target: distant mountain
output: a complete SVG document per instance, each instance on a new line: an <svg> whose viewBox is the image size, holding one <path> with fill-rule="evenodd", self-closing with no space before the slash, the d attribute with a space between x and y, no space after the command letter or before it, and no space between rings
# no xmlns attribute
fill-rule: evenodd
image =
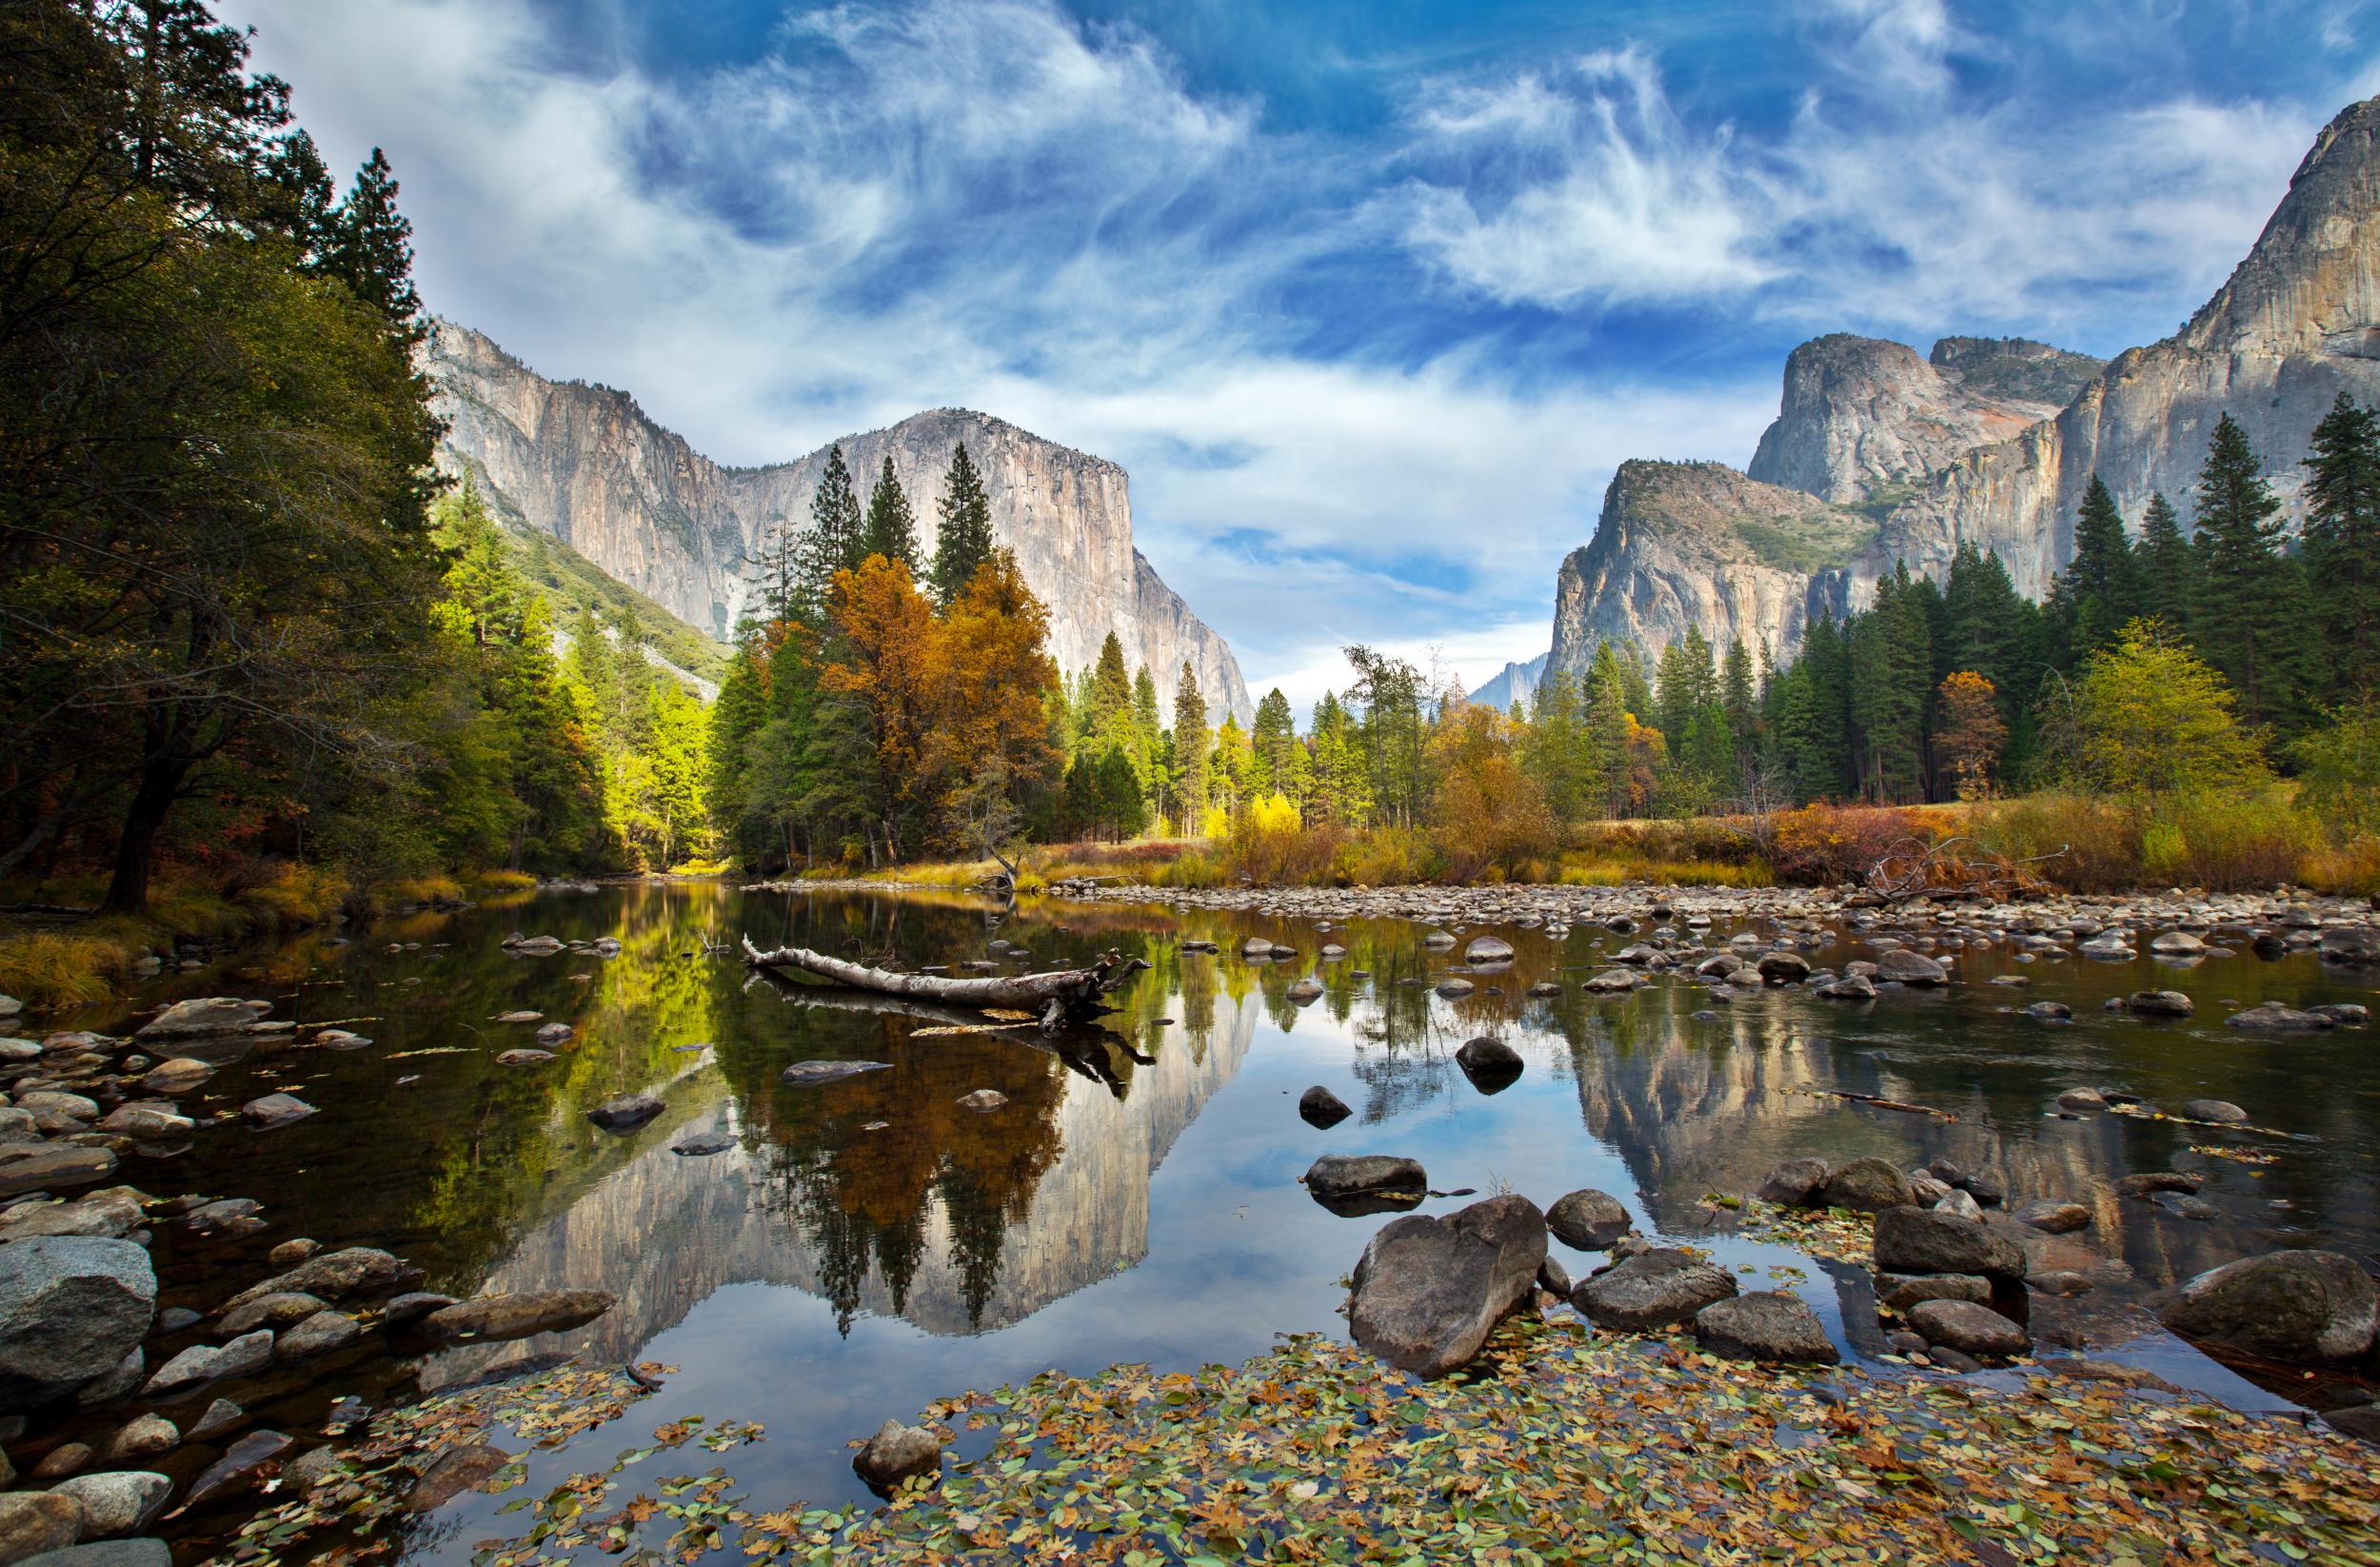
<svg viewBox="0 0 2380 1567"><path fill-rule="evenodd" d="M547 381L472 328L440 320L424 352L439 412L450 422L441 466L473 474L517 525L552 537L715 640L730 639L751 598L745 560L780 527L805 526L828 448L779 465L741 469L715 464L646 416L628 394L606 387ZM1112 630L1132 664L1147 664L1168 706L1186 658L1218 722L1226 710L1250 723L1254 706L1230 646L1189 609L1134 546L1127 475L1116 464L1056 445L983 413L940 408L838 442L863 493L889 454L929 552L938 527L937 503L954 445L964 441L990 495L993 526L1051 612L1050 652L1068 670L1091 664Z"/></svg>
<svg viewBox="0 0 2380 1567"><path fill-rule="evenodd" d="M1508 711L1516 702L1526 704L1532 698L1546 670L1551 656L1550 651L1525 663L1508 663L1497 675L1469 694L1468 702Z"/></svg>
<svg viewBox="0 0 2380 1567"><path fill-rule="evenodd" d="M1806 343L1788 359L1780 413L1744 473L1716 463L1624 463L1611 482L1595 538L1565 560L1558 574L1551 667L1577 673L1602 640L1635 642L1655 655L1694 625L1720 646L1735 637L1789 658L1810 615L1862 607L1895 562L1939 576L1962 542L1999 555L2021 592L2039 598L2073 553L2073 514L2094 471L2134 525L2159 490L2189 519L2192 488L2215 423L2227 412L2245 426L2293 522L2302 522L2302 467L2312 430L2342 390L2365 403L2380 401L2380 98L2350 106L2318 136L2255 246L2220 290L2172 337L2105 362L2019 339L1943 338L1925 359L1904 345L1836 335Z"/></svg>

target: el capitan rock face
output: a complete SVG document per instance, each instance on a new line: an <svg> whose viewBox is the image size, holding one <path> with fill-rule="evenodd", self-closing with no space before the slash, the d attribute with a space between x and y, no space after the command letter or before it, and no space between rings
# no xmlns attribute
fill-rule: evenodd
<svg viewBox="0 0 2380 1567"><path fill-rule="evenodd" d="M440 412L451 425L439 460L449 471L474 473L496 509L519 525L563 539L606 572L715 638L729 638L750 597L744 560L782 526L807 526L811 498L827 464L824 447L790 463L741 469L715 464L646 416L627 394L608 387L545 380L475 330L442 320L423 353ZM1015 550L1027 580L1051 609L1050 652L1066 670L1092 664L1111 629L1134 666L1145 662L1169 705L1181 662L1190 661L1216 721L1228 709L1250 722L1254 707L1230 646L1192 613L1134 546L1127 475L1118 465L1053 444L997 419L965 410L937 409L839 442L863 498L887 455L911 504L922 547L930 553L939 521L937 505L953 446L963 440L984 481L997 540Z"/></svg>
<svg viewBox="0 0 2380 1567"><path fill-rule="evenodd" d="M1718 464L1624 464L1613 482L1594 541L1565 560L1559 575L1552 668L1577 674L1601 640L1635 641L1655 656L1693 625L1721 647L1736 636L1789 659L1812 610L1860 608L1896 561L1939 577L1962 542L2000 556L2019 591L2038 599L2072 554L2074 513L2094 470L2135 527L2152 495L2162 490L2189 523L2192 487L2216 421L2228 412L2245 427L2293 523L2302 521L2302 467L2312 429L2342 390L2363 402L2380 401L2380 98L2350 106L2319 135L2249 257L2177 335L2104 363L2022 340L1942 339L1927 360L1904 346L1836 334L1803 345L1788 361L1781 407L1745 475Z"/></svg>

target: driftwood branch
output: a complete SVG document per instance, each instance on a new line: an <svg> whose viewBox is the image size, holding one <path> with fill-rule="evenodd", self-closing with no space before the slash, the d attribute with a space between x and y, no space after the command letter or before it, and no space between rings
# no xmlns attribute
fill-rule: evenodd
<svg viewBox="0 0 2380 1567"><path fill-rule="evenodd" d="M2057 859L2069 852L2070 844L2041 855L2013 860L1963 835L1930 843L1911 837L1896 841L1870 866L1865 878L1871 890L1891 902L1898 902L1931 895L1998 896L2041 885L2024 867Z"/></svg>
<svg viewBox="0 0 2380 1567"><path fill-rule="evenodd" d="M1138 958L1124 959L1112 949L1087 967L1009 977L964 979L894 972L854 963L796 946L762 951L745 937L743 942L745 963L756 968L803 973L857 990L951 1006L1015 1010L1036 1015L1045 1026L1098 1016L1104 1008L1102 1000L1149 964Z"/></svg>

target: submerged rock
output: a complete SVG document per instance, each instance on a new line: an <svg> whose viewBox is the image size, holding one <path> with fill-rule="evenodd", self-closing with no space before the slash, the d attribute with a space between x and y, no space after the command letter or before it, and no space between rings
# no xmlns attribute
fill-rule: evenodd
<svg viewBox="0 0 2380 1567"><path fill-rule="evenodd" d="M996 1090L986 1088L976 1090L961 1097L955 1101L960 1107L979 1112L986 1112L1002 1108L1009 1102L1007 1096Z"/></svg>
<svg viewBox="0 0 2380 1567"><path fill-rule="evenodd" d="M150 1041L164 1040L252 1032L271 1010L271 1002L232 998L194 998L174 1002L136 1032L135 1039Z"/></svg>
<svg viewBox="0 0 2380 1567"><path fill-rule="evenodd" d="M888 1418L854 1457L853 1467L865 1482L881 1493L889 1494L908 1478L939 1470L944 1444L933 1432Z"/></svg>
<svg viewBox="0 0 2380 1567"><path fill-rule="evenodd" d="M1355 1342L1401 1369L1423 1378L1439 1378L1470 1362L1498 1322L1526 1299L1546 1259L1546 1217L1524 1197L1489 1198L1446 1217L1410 1215L1384 1225L1368 1244L1354 1272L1350 1324Z"/></svg>
<svg viewBox="0 0 2380 1567"><path fill-rule="evenodd" d="M479 1297L432 1311L421 1320L421 1332L433 1339L447 1341L461 1339L507 1340L577 1327L605 1313L616 1303L616 1296L602 1290L552 1290Z"/></svg>
<svg viewBox="0 0 2380 1567"><path fill-rule="evenodd" d="M665 1107L662 1099L649 1093L631 1093L613 1097L586 1112L586 1119L600 1128L612 1131L633 1131L659 1116Z"/></svg>
<svg viewBox="0 0 2380 1567"><path fill-rule="evenodd" d="M486 1441L461 1444L444 1449L407 1494L405 1504L409 1512L424 1513L433 1511L463 1492L482 1485L512 1460L510 1455Z"/></svg>
<svg viewBox="0 0 2380 1567"><path fill-rule="evenodd" d="M273 1093L251 1101L242 1106L240 1115L248 1124L258 1129L273 1129L304 1119L316 1113L315 1107L292 1095L282 1093Z"/></svg>
<svg viewBox="0 0 2380 1567"><path fill-rule="evenodd" d="M185 1508L192 1508L212 1498L242 1489L254 1482L266 1465L274 1461L293 1444L291 1438L275 1430L256 1430L237 1439L215 1463L201 1474L184 1499Z"/></svg>
<svg viewBox="0 0 2380 1567"><path fill-rule="evenodd" d="M869 1061L797 1061L783 1069L779 1080L787 1085L800 1086L818 1084L865 1073L891 1069L890 1063Z"/></svg>

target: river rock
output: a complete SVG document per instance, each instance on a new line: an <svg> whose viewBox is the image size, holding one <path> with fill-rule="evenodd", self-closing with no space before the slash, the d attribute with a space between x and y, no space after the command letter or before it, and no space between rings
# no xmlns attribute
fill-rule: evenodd
<svg viewBox="0 0 2380 1567"><path fill-rule="evenodd" d="M42 1553L57 1551L73 1546L85 1531L86 1514L82 1502L73 1496L52 1491L18 1491L0 1493L0 1563L20 1563Z"/></svg>
<svg viewBox="0 0 2380 1567"><path fill-rule="evenodd" d="M1908 1176L1889 1160L1868 1155L1829 1172L1815 1200L1820 1207L1843 1207L1864 1212L1875 1212L1914 1201L1914 1192Z"/></svg>
<svg viewBox="0 0 2380 1567"><path fill-rule="evenodd" d="M326 1309L302 1319L277 1337L274 1345L274 1359L280 1363L293 1363L321 1357L349 1346L361 1339L362 1329L355 1319L334 1310Z"/></svg>
<svg viewBox="0 0 2380 1567"><path fill-rule="evenodd" d="M39 1117L55 1117L77 1122L90 1122L98 1117L101 1109L95 1100L84 1095L55 1090L34 1090L19 1094L15 1101L15 1107Z"/></svg>
<svg viewBox="0 0 2380 1567"><path fill-rule="evenodd" d="M12 1241L41 1236L87 1236L112 1239L128 1236L144 1222L143 1209L135 1200L112 1190L75 1200L23 1202L0 1211L0 1241Z"/></svg>
<svg viewBox="0 0 2380 1567"><path fill-rule="evenodd" d="M439 1310L458 1303L455 1298L432 1292L412 1292L399 1295L387 1301L382 1309L382 1320L385 1326L393 1328L414 1322Z"/></svg>
<svg viewBox="0 0 2380 1567"><path fill-rule="evenodd" d="M1980 1205L1972 1194L1964 1190L1953 1189L1931 1205L1933 1210L1973 1222L1983 1222L1983 1215Z"/></svg>
<svg viewBox="0 0 2380 1567"><path fill-rule="evenodd" d="M1458 976L1449 976L1438 982L1434 988L1436 994L1442 999L1458 1000L1472 994L1476 988L1472 981Z"/></svg>
<svg viewBox="0 0 2380 1567"><path fill-rule="evenodd" d="M2231 1124L2247 1122L2250 1119L2247 1111L2234 1103L2219 1100L2200 1099L2187 1101L2182 1107L2182 1113L2192 1119L2211 1122Z"/></svg>
<svg viewBox="0 0 2380 1567"><path fill-rule="evenodd" d="M516 1047L500 1052L495 1058L496 1063L510 1066L541 1065L556 1059L554 1052L543 1049L528 1047Z"/></svg>
<svg viewBox="0 0 2380 1567"><path fill-rule="evenodd" d="M545 1024L537 1029L533 1037L539 1046L556 1047L568 1041L575 1033L574 1027L568 1023L557 1022Z"/></svg>
<svg viewBox="0 0 2380 1567"><path fill-rule="evenodd" d="M1946 984L1950 978L1949 970L1939 962L1908 948L1895 947L1883 953L1877 962L1877 978L1914 987L1933 987Z"/></svg>
<svg viewBox="0 0 2380 1567"><path fill-rule="evenodd" d="M259 1218L263 1204L251 1199L227 1199L202 1204L186 1215L183 1220L184 1226L195 1234L235 1236L256 1233L266 1227Z"/></svg>
<svg viewBox="0 0 2380 1567"><path fill-rule="evenodd" d="M1352 1113L1351 1109L1329 1089L1319 1084L1311 1086L1303 1092L1299 1102L1299 1113L1301 1119L1318 1128L1327 1129L1347 1119Z"/></svg>
<svg viewBox="0 0 2380 1567"><path fill-rule="evenodd" d="M1634 991L1642 982L1640 975L1625 969L1612 969L1597 974L1583 982L1582 988L1592 993L1611 994Z"/></svg>
<svg viewBox="0 0 2380 1567"><path fill-rule="evenodd" d="M1306 1006L1319 1000L1326 993L1323 986L1318 980L1309 977L1299 980L1289 986L1285 993L1285 999L1296 1005Z"/></svg>
<svg viewBox="0 0 2380 1567"><path fill-rule="evenodd" d="M93 1456L93 1450L89 1444L78 1441L68 1441L53 1447L30 1471L31 1478L47 1482L65 1478L87 1468Z"/></svg>
<svg viewBox="0 0 2380 1567"><path fill-rule="evenodd" d="M211 1063L190 1057L175 1057L162 1061L144 1074L139 1081L146 1092L161 1096L173 1097L187 1093L202 1085L212 1076L215 1069Z"/></svg>
<svg viewBox="0 0 2380 1567"><path fill-rule="evenodd" d="M100 1121L97 1129L145 1141L165 1141L189 1136L197 1129L193 1121L177 1113L170 1104L158 1101L135 1101L121 1104Z"/></svg>
<svg viewBox="0 0 2380 1567"><path fill-rule="evenodd" d="M1847 1001L1873 1001L1877 994L1874 982L1863 975L1843 975L1816 987L1814 994L1821 998Z"/></svg>
<svg viewBox="0 0 2380 1567"><path fill-rule="evenodd" d="M939 1471L944 1443L934 1432L888 1418L859 1451L852 1463L864 1481L881 1493L890 1493L910 1478Z"/></svg>
<svg viewBox="0 0 2380 1567"><path fill-rule="evenodd" d="M286 1269L296 1266L321 1252L321 1243L309 1238L294 1238L275 1245L268 1255L268 1261L277 1268Z"/></svg>
<svg viewBox="0 0 2380 1567"><path fill-rule="evenodd" d="M2368 1007L2359 1003L2325 1003L2307 1008L2311 1013L2330 1018L2336 1026L2361 1028L2369 1025L2370 1015Z"/></svg>
<svg viewBox="0 0 2380 1567"><path fill-rule="evenodd" d="M554 1290L478 1297L432 1312L422 1319L422 1331L433 1339L507 1340L577 1327L608 1311L617 1300L611 1293L598 1290Z"/></svg>
<svg viewBox="0 0 2380 1567"><path fill-rule="evenodd" d="M129 1458L147 1458L170 1450L180 1443L181 1434L171 1420L152 1413L138 1417L117 1431L98 1451L103 1461L117 1462Z"/></svg>
<svg viewBox="0 0 2380 1567"><path fill-rule="evenodd" d="M511 1460L508 1454L485 1441L460 1444L444 1449L430 1463L406 1497L406 1509L418 1514L433 1511L465 1491L481 1485L500 1472Z"/></svg>
<svg viewBox="0 0 2380 1567"><path fill-rule="evenodd" d="M1395 1156L1325 1155L1313 1162L1303 1180L1311 1196L1322 1200L1341 1200L1390 1192L1418 1195L1425 1193L1429 1184L1423 1165L1412 1159Z"/></svg>
<svg viewBox="0 0 2380 1567"><path fill-rule="evenodd" d="M241 1405L228 1398L217 1398L211 1401L200 1417L188 1430L187 1438L191 1441L208 1440L228 1431L247 1418Z"/></svg>
<svg viewBox="0 0 2380 1567"><path fill-rule="evenodd" d="M2352 1259L2331 1251L2289 1250L2241 1260L2193 1277L2160 1315L2167 1326L2186 1338L2221 1343L2271 1359L2298 1363L2344 1363L2359 1359L2371 1349L2380 1324L2380 1299L2371 1280Z"/></svg>
<svg viewBox="0 0 2380 1567"><path fill-rule="evenodd" d="M2326 1030L2336 1026L2330 1017L2317 1013L2290 1007L2280 1002L2268 1002L2260 1005L2233 1015L2226 1020L2228 1026L2244 1030L2280 1032L2298 1032Z"/></svg>
<svg viewBox="0 0 2380 1567"><path fill-rule="evenodd" d="M1990 1281L1978 1276L1966 1274L1941 1274L1912 1276L1887 1273L1877 1275L1875 1285L1879 1301L1894 1310L1905 1312L1928 1300L1951 1299L1988 1303L1993 1293Z"/></svg>
<svg viewBox="0 0 2380 1567"><path fill-rule="evenodd" d="M1401 1369L1423 1378L1442 1377L1470 1362L1497 1324L1527 1299L1546 1257L1546 1216L1525 1198L1504 1195L1477 1202L1444 1218L1410 1214L1387 1223L1372 1238L1354 1272L1350 1324L1355 1342Z"/></svg>
<svg viewBox="0 0 2380 1567"><path fill-rule="evenodd" d="M2318 956L2323 962L2344 965L2362 966L2380 965L2380 926L2344 926L2325 930L2317 944Z"/></svg>
<svg viewBox="0 0 2380 1567"><path fill-rule="evenodd" d="M780 1075L780 1081L789 1085L798 1086L817 1084L864 1073L891 1069L890 1063L867 1061L798 1061L786 1067Z"/></svg>
<svg viewBox="0 0 2380 1567"><path fill-rule="evenodd" d="M538 957L556 955L565 950L565 943L550 935L520 940L509 940L504 943L506 950L516 955Z"/></svg>
<svg viewBox="0 0 2380 1567"><path fill-rule="evenodd" d="M2115 1190L2122 1196L2145 1199L2166 1192L2195 1193L2202 1187L2204 1177L2195 1172L2141 1172L2120 1178L2115 1183Z"/></svg>
<svg viewBox="0 0 2380 1567"><path fill-rule="evenodd" d="M167 1476L151 1472L117 1470L74 1477L52 1487L54 1493L69 1496L82 1503L85 1513L84 1538L109 1538L131 1535L146 1527L163 1511L172 1493L172 1482Z"/></svg>
<svg viewBox="0 0 2380 1567"><path fill-rule="evenodd" d="M242 1106L240 1116L252 1126L259 1129L272 1129L302 1120L315 1113L315 1107L288 1093L273 1093L251 1101Z"/></svg>
<svg viewBox="0 0 2380 1567"><path fill-rule="evenodd" d="M1725 1358L1768 1363L1808 1362L1834 1363L1840 1358L1815 1313L1796 1296L1787 1292L1757 1292L1715 1301L1699 1310L1694 1319L1696 1338L1703 1349Z"/></svg>
<svg viewBox="0 0 2380 1567"><path fill-rule="evenodd" d="M2022 1009L2023 1015L2037 1022L2066 1022L2072 1021L2073 1013L2071 1006L2066 1003L2053 1001L2043 1001L2032 1003Z"/></svg>
<svg viewBox="0 0 2380 1567"><path fill-rule="evenodd" d="M35 1237L0 1247L0 1414L28 1413L113 1371L140 1345L153 1319L157 1284L149 1254L133 1241L92 1237Z"/></svg>
<svg viewBox="0 0 2380 1567"><path fill-rule="evenodd" d="M2150 950L2155 954L2170 956L2192 956L2204 954L2207 950L2206 943L2196 935L2181 930L2169 930L2156 935L2150 943Z"/></svg>
<svg viewBox="0 0 2380 1567"><path fill-rule="evenodd" d="M252 1375L271 1364L274 1335L271 1330L260 1328L232 1339L222 1346L194 1345L183 1350L155 1373L142 1390L144 1398L158 1398L218 1379Z"/></svg>
<svg viewBox="0 0 2380 1567"><path fill-rule="evenodd" d="M265 1296L279 1293L307 1294L332 1302L392 1289L404 1272L403 1265L394 1256L376 1248L352 1247L311 1257L298 1266L268 1279L231 1298L223 1308L226 1314Z"/></svg>
<svg viewBox="0 0 2380 1567"><path fill-rule="evenodd" d="M2022 1249L1987 1224L1914 1206L1894 1206L1878 1211L1874 1226L1874 1259L1878 1270L1905 1275L1967 1274L2014 1280L2023 1279L2027 1265Z"/></svg>
<svg viewBox="0 0 2380 1567"><path fill-rule="evenodd" d="M1784 1205L1801 1205L1809 1202L1826 1180L1829 1171L1824 1160L1807 1158L1785 1160L1768 1171L1754 1195L1762 1200Z"/></svg>
<svg viewBox="0 0 2380 1567"><path fill-rule="evenodd" d="M185 1498L184 1507L194 1507L210 1498L241 1489L253 1482L265 1465L276 1459L292 1445L292 1439L280 1432L267 1429L250 1432L234 1442L218 1460L201 1474Z"/></svg>
<svg viewBox="0 0 2380 1567"><path fill-rule="evenodd" d="M2011 1357L2023 1354L2031 1343L2023 1327L1981 1303L1959 1299L1934 1299L1917 1304L1908 1314L1911 1327L1933 1346L1943 1346L1973 1356Z"/></svg>
<svg viewBox="0 0 2380 1567"><path fill-rule="evenodd" d="M1001 1108L1008 1102L1007 1096L996 1090L985 1088L972 1091L959 1098L956 1102L960 1107L979 1112L987 1112Z"/></svg>
<svg viewBox="0 0 2380 1567"><path fill-rule="evenodd" d="M1762 954L1756 962L1756 970L1765 982L1772 985L1797 983L1811 974L1811 964L1797 953L1787 951L1771 951Z"/></svg>
<svg viewBox="0 0 2380 1567"><path fill-rule="evenodd" d="M1515 956L1514 948L1502 939L1490 935L1480 935L1470 942L1465 950L1465 960L1474 964L1482 964L1511 962Z"/></svg>
<svg viewBox="0 0 2380 1567"><path fill-rule="evenodd" d="M727 1152L737 1146L737 1138L724 1132L697 1133L684 1138L672 1145L671 1152L680 1157L706 1157Z"/></svg>
<svg viewBox="0 0 2380 1567"><path fill-rule="evenodd" d="M116 1155L108 1148L74 1145L51 1145L0 1165L0 1199L59 1187L88 1184L113 1175L118 1165Z"/></svg>
<svg viewBox="0 0 2380 1567"><path fill-rule="evenodd" d="M106 1375L83 1385L74 1395L77 1408L89 1409L102 1407L129 1396L141 1384L147 1369L146 1350L135 1347Z"/></svg>
<svg viewBox="0 0 2380 1567"><path fill-rule="evenodd" d="M2092 1211L2081 1203L2042 1200L2025 1204L2013 1215L2020 1222L2046 1233L2054 1235L2072 1233L2089 1227L2092 1221Z"/></svg>
<svg viewBox="0 0 2380 1567"><path fill-rule="evenodd" d="M1676 1248L1655 1248L1631 1256L1577 1285L1571 1302L1599 1328L1644 1332L1655 1331L1693 1319L1704 1306L1736 1294L1735 1279L1727 1272Z"/></svg>
<svg viewBox="0 0 2380 1567"><path fill-rule="evenodd" d="M1456 1051L1457 1063L1475 1086L1486 1092L1495 1092L1508 1086L1521 1075L1524 1063L1518 1053L1503 1041L1490 1037L1478 1037L1467 1041Z"/></svg>
<svg viewBox="0 0 2380 1567"><path fill-rule="evenodd" d="M586 1112L586 1119L600 1128L612 1131L631 1131L641 1127L661 1114L664 1107L663 1100L650 1093L631 1093L613 1097Z"/></svg>
<svg viewBox="0 0 2380 1567"><path fill-rule="evenodd" d="M1628 1210L1615 1198L1597 1189L1579 1189L1557 1199L1545 1213L1550 1232L1569 1245L1581 1250L1604 1250L1632 1227Z"/></svg>
<svg viewBox="0 0 2380 1567"><path fill-rule="evenodd" d="M2139 1016L2188 1017L2194 1014L2195 1004L2186 993L2171 990L2142 990L2132 994L2125 1002L2126 1008Z"/></svg>
<svg viewBox="0 0 2380 1567"><path fill-rule="evenodd" d="M148 1041L251 1032L271 1010L271 1002L232 998L197 998L176 1002L137 1031L133 1038Z"/></svg>

